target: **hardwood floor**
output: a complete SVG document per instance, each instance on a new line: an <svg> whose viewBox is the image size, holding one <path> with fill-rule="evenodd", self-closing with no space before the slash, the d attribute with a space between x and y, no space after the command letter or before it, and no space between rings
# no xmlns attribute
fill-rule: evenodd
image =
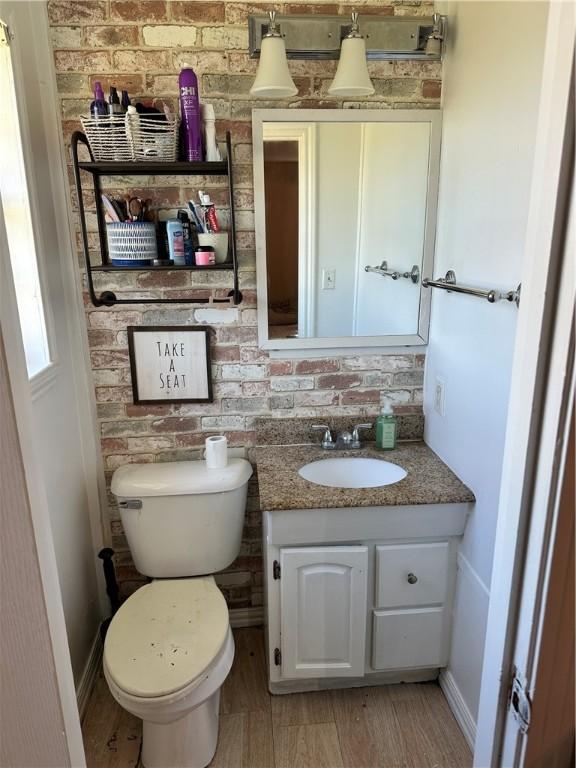
<svg viewBox="0 0 576 768"><path fill-rule="evenodd" d="M263 631L259 627L235 630L236 653L233 668L222 689L219 743L211 768L466 768L472 765L472 755L439 687L434 683L412 684L274 696L268 694ZM111 697L105 680L101 675L91 696L83 724L83 732L88 768L136 768L140 762L141 722L123 710Z"/></svg>

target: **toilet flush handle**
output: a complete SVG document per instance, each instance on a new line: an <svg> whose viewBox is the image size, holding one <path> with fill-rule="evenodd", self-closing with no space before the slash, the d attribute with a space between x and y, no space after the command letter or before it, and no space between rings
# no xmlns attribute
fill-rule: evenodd
<svg viewBox="0 0 576 768"><path fill-rule="evenodd" d="M126 499L128 500L123 500L118 503L118 506L123 509L142 509L142 500L138 499Z"/></svg>

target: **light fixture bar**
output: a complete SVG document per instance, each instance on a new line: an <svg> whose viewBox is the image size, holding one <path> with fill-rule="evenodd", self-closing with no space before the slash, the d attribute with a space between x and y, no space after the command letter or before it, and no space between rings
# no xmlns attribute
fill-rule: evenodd
<svg viewBox="0 0 576 768"><path fill-rule="evenodd" d="M367 59L372 60L399 60L413 59L440 60L441 52L430 54L425 52L426 42L433 32L434 22L433 17L394 17L360 14L360 25L366 44ZM276 24L285 42L288 59L339 59L341 42L349 33L351 28L349 17L330 15L289 15L276 17ZM250 55L254 58L259 56L262 38L266 34L270 19L264 15L251 15L249 19L249 45ZM441 17L443 31L446 23L445 17Z"/></svg>

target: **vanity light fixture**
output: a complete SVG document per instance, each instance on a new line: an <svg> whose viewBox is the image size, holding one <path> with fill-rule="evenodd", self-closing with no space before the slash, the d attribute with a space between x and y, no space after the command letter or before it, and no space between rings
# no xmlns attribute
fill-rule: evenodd
<svg viewBox="0 0 576 768"><path fill-rule="evenodd" d="M440 57L442 53L442 48L444 39L445 17L443 17L438 13L433 13L433 26L431 32L427 38L424 50L427 57L429 56Z"/></svg>
<svg viewBox="0 0 576 768"><path fill-rule="evenodd" d="M375 90L370 78L367 67L365 42L359 30L358 13L353 11L350 17L352 21L350 31L342 40L340 57L335 77L328 90L329 95L337 98L346 97L361 97L373 95Z"/></svg>
<svg viewBox="0 0 576 768"><path fill-rule="evenodd" d="M288 67L284 40L276 22L276 11L270 11L268 29L262 38L259 63L255 80L250 90L250 95L257 98L279 99L293 96L297 94L297 89L290 74Z"/></svg>
<svg viewBox="0 0 576 768"><path fill-rule="evenodd" d="M447 17L439 14L418 17L398 16L373 13L364 15L360 6L362 36L365 41L366 56L367 60L440 60L447 29ZM282 15L278 32L282 40L272 40L272 46L269 38L271 23L268 15L259 14L249 16L249 49L251 57L255 58L261 55L262 44L268 39L266 46L271 48L275 44L277 49L281 50L279 42L283 41L286 58L307 60L338 59L341 55L341 43L350 32L350 21L341 15L305 14Z"/></svg>

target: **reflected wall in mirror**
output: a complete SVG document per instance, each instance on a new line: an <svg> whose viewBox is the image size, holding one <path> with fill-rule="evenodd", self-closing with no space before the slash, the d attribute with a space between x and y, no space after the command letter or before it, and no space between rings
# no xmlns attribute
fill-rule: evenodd
<svg viewBox="0 0 576 768"><path fill-rule="evenodd" d="M440 113L436 110L353 111L333 110L265 110L253 112L260 346L273 349L420 344L426 341L429 312L429 293L421 289L421 273L432 269L440 137Z"/></svg>

